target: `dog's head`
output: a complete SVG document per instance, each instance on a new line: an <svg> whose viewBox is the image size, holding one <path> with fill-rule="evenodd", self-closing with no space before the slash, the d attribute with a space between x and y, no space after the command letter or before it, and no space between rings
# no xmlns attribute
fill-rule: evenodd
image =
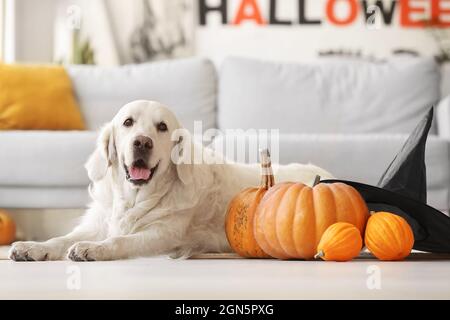
<svg viewBox="0 0 450 320"><path fill-rule="evenodd" d="M166 172L170 165L174 165L171 158L172 151L175 146L184 144L182 137L177 137L176 133L180 129L180 125L174 114L166 107L158 102L148 101L135 101L123 106L113 120L102 128L98 139L97 148L88 161L86 165L90 179L94 181L102 179L106 174L109 167L114 166L117 171L132 187L137 188L148 185Z"/></svg>

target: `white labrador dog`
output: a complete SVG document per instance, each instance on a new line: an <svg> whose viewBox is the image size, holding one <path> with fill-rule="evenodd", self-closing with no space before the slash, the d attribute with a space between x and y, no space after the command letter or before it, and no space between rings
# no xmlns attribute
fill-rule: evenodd
<svg viewBox="0 0 450 320"><path fill-rule="evenodd" d="M224 222L227 205L235 194L246 187L259 185L260 179L260 165L246 165L221 161L221 155L193 143L189 136L180 135L180 124L172 112L160 103L147 101L135 101L124 106L110 123L106 124L101 131L96 149L87 162L86 167L91 180L90 193L93 201L79 225L69 234L42 242L16 242L10 251L10 259L19 261L61 260L66 258L77 261L112 260L143 256L168 255L175 257L185 257L204 252L230 252L224 229ZM291 164L286 166L280 166L276 177L276 181L291 180L311 184L317 174L325 178L332 177L328 172L312 165ZM189 163L194 152L202 151L205 158L218 160L195 164ZM173 161L175 155L180 155L184 162Z"/></svg>

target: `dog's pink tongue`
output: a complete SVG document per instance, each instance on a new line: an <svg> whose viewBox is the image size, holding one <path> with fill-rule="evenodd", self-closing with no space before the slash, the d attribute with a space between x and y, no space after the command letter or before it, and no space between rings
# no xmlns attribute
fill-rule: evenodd
<svg viewBox="0 0 450 320"><path fill-rule="evenodd" d="M145 168L131 167L129 173L132 180L148 180L150 176L151 172L150 170Z"/></svg>

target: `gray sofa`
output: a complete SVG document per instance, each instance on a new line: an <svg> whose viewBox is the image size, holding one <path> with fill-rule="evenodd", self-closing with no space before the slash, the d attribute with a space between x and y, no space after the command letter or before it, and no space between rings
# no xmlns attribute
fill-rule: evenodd
<svg viewBox="0 0 450 320"><path fill-rule="evenodd" d="M433 60L407 57L395 57L383 62L369 62L358 60L330 58L307 64L281 64L238 58L228 58L217 70L209 60L197 58L110 68L86 66L67 66L68 70L89 131L0 131L0 208L84 208L89 200L87 191L88 179L83 166L94 147L97 128L111 119L124 103L137 99L158 100L170 106L188 129L193 130L195 120L202 121L203 129L279 129L279 163L296 162L313 163L325 168L338 177L374 184L401 147L409 133L432 104L438 105L435 124L430 135L427 150L429 203L439 209L449 210L450 164L449 142L450 136L450 98L441 99L439 68Z"/></svg>

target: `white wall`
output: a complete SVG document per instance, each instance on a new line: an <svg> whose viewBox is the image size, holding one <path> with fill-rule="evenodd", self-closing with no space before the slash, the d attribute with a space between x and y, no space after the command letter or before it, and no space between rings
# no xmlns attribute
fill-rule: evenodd
<svg viewBox="0 0 450 320"><path fill-rule="evenodd" d="M379 30L369 30L365 23L365 17L360 10L357 20L349 26L334 26L326 18L326 4L328 0L308 0L307 17L323 20L322 26L298 25L298 0L277 0L278 18L292 20L294 24L290 26L256 25L253 21L244 22L241 26L229 25L222 25L219 21L219 16L215 13L210 13L208 24L203 27L199 27L197 31L197 49L199 54L210 57L218 61L222 60L226 55L237 55L280 60L295 61L311 60L316 57L318 51L333 49L347 49L355 51L361 50L364 55L379 57L389 55L395 48L412 49L424 54L434 54L438 48L429 33L422 28L404 28L399 25L400 8L398 4L392 26L381 25ZM233 19L241 0L228 0L228 10L229 20ZM268 20L268 0L257 0L263 16L266 21ZM337 8L337 13L345 15L348 9L344 1ZM419 0L417 6L424 6L429 5L429 0ZM218 0L207 0L212 5L217 4ZM392 0L385 0L385 4L390 4Z"/></svg>
<svg viewBox="0 0 450 320"><path fill-rule="evenodd" d="M39 62L50 62L53 58L53 26L56 9L57 0L15 0L16 17L15 26L15 55L16 61Z"/></svg>
<svg viewBox="0 0 450 320"><path fill-rule="evenodd" d="M197 54L213 58L217 61L230 54L279 60L300 61L310 60L316 57L319 50L340 49L362 50L363 54L381 57L390 54L393 49L401 48L416 50L424 54L434 54L437 49L436 44L425 29L407 29L399 26L399 8L397 8L392 27L382 25L380 30L369 30L365 27L362 14L358 15L358 19L353 25L342 27L332 26L324 17L324 7L327 0L309 0L308 16L325 20L321 26L302 26L294 24L293 26L257 26L251 22L245 23L241 26L221 25L213 15L208 19L209 23L206 27L198 26L195 36ZM17 35L16 56L18 61L53 61L54 20L59 4L76 2L69 0L62 1L56 0L15 0L17 13L16 30ZM298 20L298 0L278 0L278 16L283 19ZM243 0L228 0L229 6L229 20L234 17L238 4ZM267 20L269 0L256 0L259 5L264 16ZM131 10L121 10L119 14L130 15ZM420 4L431 0L414 0ZM220 0L207 0L212 5ZM341 11L345 13L345 6L341 6ZM112 12L112 16L117 16L118 12ZM124 25L124 29L130 29L129 25ZM114 3L126 0L113 0ZM384 0L387 4L392 0ZM98 1L102 0L89 0L89 2Z"/></svg>
<svg viewBox="0 0 450 320"><path fill-rule="evenodd" d="M53 44L53 60L68 63L72 60L73 34L76 29L80 30L80 42L88 41L94 52L94 60L105 66L118 65L120 61L115 43L114 32L110 21L109 21L106 3L112 0L58 0L56 7L56 17L54 17L51 31L54 35Z"/></svg>

